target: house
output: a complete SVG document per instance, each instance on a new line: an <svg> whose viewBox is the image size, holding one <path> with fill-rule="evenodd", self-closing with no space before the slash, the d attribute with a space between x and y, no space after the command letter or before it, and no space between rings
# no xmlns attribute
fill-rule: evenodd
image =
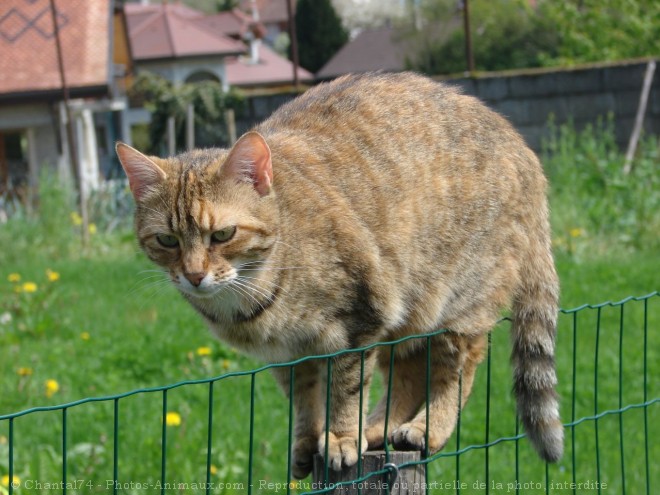
<svg viewBox="0 0 660 495"><path fill-rule="evenodd" d="M396 40L394 30L391 26L384 26L379 28L363 30L355 38L344 45L316 74L316 78L320 80L332 79L347 73L361 73L380 70L393 72L404 70L406 54L405 46Z"/></svg>
<svg viewBox="0 0 660 495"><path fill-rule="evenodd" d="M241 0L239 7L241 11L253 16L258 16L258 21L265 27L264 41L272 47L276 44L278 37L284 34L288 37L289 27L289 19L287 7L287 0ZM295 14L296 0L290 0L292 10Z"/></svg>
<svg viewBox="0 0 660 495"><path fill-rule="evenodd" d="M124 8L126 16L132 56L138 70L147 70L161 75L175 84L204 80L216 80L228 89L225 61L226 57L242 55L246 51L246 47L242 42L213 31L203 24L197 22L204 14L180 3L148 4L135 4L127 3Z"/></svg>
<svg viewBox="0 0 660 495"><path fill-rule="evenodd" d="M267 33L264 24L237 8L232 11L209 15L191 8L179 2L153 3L125 3L125 10L132 54L137 70L149 70L160 74L175 84L210 79L221 82L226 90L231 86L248 88L281 86L290 84L293 78L293 67L291 62L260 42ZM297 72L301 81L311 82L314 76L300 67Z"/></svg>
<svg viewBox="0 0 660 495"><path fill-rule="evenodd" d="M49 0L3 0L0 7L0 130L0 193L25 196L37 182L41 167L50 167L64 175L70 174L71 155L66 136L66 113L53 18ZM111 146L116 139L126 139L127 130L123 113L126 105L122 92L123 78L130 67L130 59L123 37L123 19L120 11L114 11L112 0L68 0L56 2L56 19L60 40L64 75L70 96L70 111L75 133L75 144L83 185L89 188L96 187L103 176L111 176L116 169Z"/></svg>

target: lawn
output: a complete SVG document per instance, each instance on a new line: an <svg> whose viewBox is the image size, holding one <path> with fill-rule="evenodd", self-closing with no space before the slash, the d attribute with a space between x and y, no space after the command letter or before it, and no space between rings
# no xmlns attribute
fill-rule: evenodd
<svg viewBox="0 0 660 495"><path fill-rule="evenodd" d="M254 369L262 364L238 355L212 338L202 322L137 249L131 233L122 228L109 233L109 222L98 219L98 230L85 250L77 248L75 217L70 217L71 205L52 188L43 197L45 216L0 224L0 345L4 352L0 361L0 416L35 407L63 404L89 397L101 397ZM169 493L202 493L208 466L215 493L246 493L249 478L253 483L252 493L287 492L267 487L268 482L286 484L289 404L266 371L254 375L230 376L219 381L135 394L115 401L90 402L60 410L34 413L0 422L0 478L9 472L9 443L14 444L13 471L21 483L14 493L61 493L62 471L66 467L67 493L156 493L161 491L163 464ZM602 482L603 493L644 493L660 484L660 466L645 463L660 456L660 407L656 404L584 422L566 430L566 454L560 463L545 469L524 438L451 456L452 451L517 435L512 396L507 322L492 335L492 357L478 371L474 392L461 418L460 433L429 466L429 480L437 483L430 493L454 493L457 481L462 493L515 493L516 478L521 484L519 493L546 493L546 482L555 484L552 493L567 493L565 482ZM558 164L548 159L548 174L553 181L552 202L557 264L562 284L562 308L644 295L657 290L660 252L652 230L658 225L657 191L644 201L630 198L649 184L617 185L634 213L607 209L612 196L575 193L586 184L563 176ZM557 355L564 423L660 397L660 296L647 300L560 315ZM658 165L657 150L648 152L635 170L642 174ZM255 415L252 436L253 469L250 473L250 411ZM210 392L212 396L211 454L208 449ZM589 155L589 149L575 148L572 156ZM597 489L583 488L578 493L598 493ZM177 483L189 483L188 489L173 486ZM0 493L8 491L5 477ZM490 367L490 396L486 393Z"/></svg>

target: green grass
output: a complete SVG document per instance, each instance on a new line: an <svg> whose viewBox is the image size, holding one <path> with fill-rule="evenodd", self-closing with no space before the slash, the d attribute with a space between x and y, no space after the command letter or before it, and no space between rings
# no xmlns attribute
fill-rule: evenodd
<svg viewBox="0 0 660 495"><path fill-rule="evenodd" d="M106 217L94 219L100 228L85 251L77 248L77 227L71 227L71 202L46 180L41 206L51 214L34 217L21 213L0 228L0 345L1 351L0 416L39 406L55 406L88 397L99 397L257 368L261 364L239 355L213 339L199 317L168 284L161 284L150 263L135 247L132 234L122 230L108 233L116 223ZM657 151L649 140L632 177L615 179L625 200L612 200L623 209L618 217L600 193L613 187L610 183L620 156L600 149L598 132L575 140L569 132L555 143L555 156L576 157L582 175L553 158L546 160L553 187L551 196L557 265L562 285L562 308L650 293L658 288L659 257L657 193L631 181L650 180L648 170L658 166ZM603 307L560 316L557 354L564 422L644 401L644 302L631 302L622 307ZM648 439L650 460L660 457L660 406L653 404L644 412L641 408L584 422L567 430L565 458L547 471L550 483L598 481L609 484L604 493L622 493L624 481L627 493L646 493L646 476L652 487L660 485L660 468L652 462L647 474L645 444ZM525 440L503 442L486 449L473 449L457 457L450 455L457 447L456 435L429 468L430 482L465 483L462 493L495 493L515 493L516 455L522 493L545 493L546 469ZM145 392L118 401L118 476L123 493L160 493L163 392ZM67 493L107 493L113 472L115 402L84 403L66 410L67 480L73 483ZM245 493L248 474L251 377L233 376L213 384L212 482L242 483L244 488L226 487L212 493ZM486 431L487 361L479 368L472 396L461 417L460 448L517 434L511 391L508 325L505 321L492 335L490 429ZM61 493L63 411L32 413L13 420L14 472L23 484L15 493ZM206 480L209 383L178 387L168 391L166 411L178 413L182 423L167 427L167 482L202 483ZM268 373L255 374L252 493L274 493L264 482L287 483L288 403ZM660 398L660 333L660 296L647 301L646 399ZM0 421L0 477L8 473L9 421ZM38 284L36 292L13 292L27 281ZM48 396L45 381L55 379L60 389ZM438 486L429 493L454 493L454 489ZM168 493L205 493L200 490L171 489ZM47 269L59 273L59 280L48 281ZM11 273L20 273L21 282L8 282ZM596 334L599 339L596 365Z"/></svg>

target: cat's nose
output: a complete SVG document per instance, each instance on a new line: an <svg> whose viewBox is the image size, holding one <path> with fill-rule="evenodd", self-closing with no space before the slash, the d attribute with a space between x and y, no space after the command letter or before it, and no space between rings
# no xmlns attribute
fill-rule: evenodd
<svg viewBox="0 0 660 495"><path fill-rule="evenodd" d="M195 287L199 287L199 286L206 275L205 273L201 272L195 272L193 273L184 273L184 277Z"/></svg>

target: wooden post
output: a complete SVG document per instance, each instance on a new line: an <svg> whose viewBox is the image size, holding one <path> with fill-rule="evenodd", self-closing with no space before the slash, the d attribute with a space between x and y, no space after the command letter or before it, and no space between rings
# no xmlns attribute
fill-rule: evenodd
<svg viewBox="0 0 660 495"><path fill-rule="evenodd" d="M195 115L194 110L194 106L191 102L187 105L186 118L186 146L187 150L192 150L195 146L195 130L194 117Z"/></svg>
<svg viewBox="0 0 660 495"><path fill-rule="evenodd" d="M470 17L469 0L463 0L463 18L464 24L465 44L466 66L470 76L473 76L475 69L474 58L472 46L472 41L470 23Z"/></svg>
<svg viewBox="0 0 660 495"><path fill-rule="evenodd" d="M634 126L629 143L625 159L625 163L623 171L627 176L631 171L634 155L636 151L639 138L642 130L650 91L656 66L655 60L648 61L644 79Z"/></svg>
<svg viewBox="0 0 660 495"><path fill-rule="evenodd" d="M173 116L169 116L167 120L167 136L168 152L168 156L174 156L176 153L176 138L175 119Z"/></svg>
<svg viewBox="0 0 660 495"><path fill-rule="evenodd" d="M27 205L28 215L31 216L36 205L36 201L38 182L38 177L39 173L38 166L37 149L35 127L31 127L27 129L28 165L29 181Z"/></svg>
<svg viewBox="0 0 660 495"><path fill-rule="evenodd" d="M224 111L224 116L227 128L228 135L229 141L230 146L233 146L237 139L237 135L235 117L235 113L233 109L228 109Z"/></svg>
<svg viewBox="0 0 660 495"><path fill-rule="evenodd" d="M78 158L78 154L74 137L74 124L70 106L69 89L67 83L58 23L57 20L57 10L55 4L55 0L50 0L50 9L52 20L60 79L66 115L67 125L66 130L70 163L73 175L73 179L78 189L79 194L78 199L78 204L82 221L81 235L82 243L85 248L88 245L89 235L88 227L89 223L87 204L87 199L84 186L82 182L82 172Z"/></svg>
<svg viewBox="0 0 660 495"><path fill-rule="evenodd" d="M341 473L328 468L328 480L324 481L325 467L323 456L317 454L314 459L313 476L314 489L324 487L327 481L327 486L346 481L351 482L346 485L340 486L326 493L333 495L356 495L361 488L362 495L384 495L388 493L392 495L426 495L425 474L426 465L422 464L415 465L383 475L370 477L361 482L352 482L360 477L356 465L349 468L343 468ZM362 477L368 473L384 470L387 463L385 451L370 451L362 455ZM389 463L397 466L408 462L415 462L420 460L420 452L409 452L391 451L389 457Z"/></svg>

